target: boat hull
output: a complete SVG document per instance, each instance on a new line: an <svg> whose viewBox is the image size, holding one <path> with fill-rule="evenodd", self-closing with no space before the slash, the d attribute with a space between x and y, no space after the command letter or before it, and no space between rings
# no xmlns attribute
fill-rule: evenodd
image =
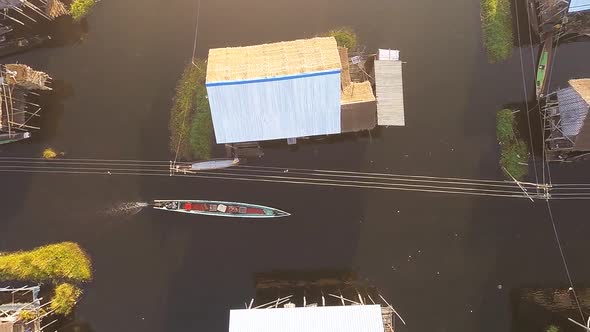
<svg viewBox="0 0 590 332"><path fill-rule="evenodd" d="M236 218L277 218L289 216L290 214L284 211L269 207L254 204L220 201L196 200L153 200L153 209L190 214Z"/></svg>
<svg viewBox="0 0 590 332"><path fill-rule="evenodd" d="M193 163L191 166L191 170L196 171L210 170L227 168L238 164L239 163L239 159L223 159L221 160L215 160Z"/></svg>
<svg viewBox="0 0 590 332"><path fill-rule="evenodd" d="M189 173L193 173L201 171L215 170L227 168L234 166L239 164L240 160L237 158L233 159L221 159L213 160L198 162L190 164L185 163L171 166L171 171L176 172Z"/></svg>
<svg viewBox="0 0 590 332"><path fill-rule="evenodd" d="M537 68L536 77L536 94L539 99L545 94L546 87L548 82L548 73L550 72L550 68L552 59L553 41L552 35L549 35L543 44Z"/></svg>
<svg viewBox="0 0 590 332"><path fill-rule="evenodd" d="M30 138L31 134L28 132L19 132L17 133L10 133L12 134L4 133L0 134L0 145L5 144L11 143Z"/></svg>

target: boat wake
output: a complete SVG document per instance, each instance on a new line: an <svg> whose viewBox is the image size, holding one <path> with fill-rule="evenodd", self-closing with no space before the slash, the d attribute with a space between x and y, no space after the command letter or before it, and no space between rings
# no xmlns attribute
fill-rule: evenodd
<svg viewBox="0 0 590 332"><path fill-rule="evenodd" d="M131 216L135 215L140 212L145 208L150 205L146 202L124 202L115 205L115 206L105 211L105 214L109 216Z"/></svg>

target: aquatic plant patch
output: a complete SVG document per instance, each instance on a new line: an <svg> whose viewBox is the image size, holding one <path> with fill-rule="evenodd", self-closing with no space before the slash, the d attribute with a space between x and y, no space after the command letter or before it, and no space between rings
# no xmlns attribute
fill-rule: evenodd
<svg viewBox="0 0 590 332"><path fill-rule="evenodd" d="M74 21L79 21L88 16L93 7L95 6L96 2L95 0L73 0L70 6L70 10L69 11Z"/></svg>
<svg viewBox="0 0 590 332"><path fill-rule="evenodd" d="M507 178L511 180L510 175L518 180L523 180L528 173L528 162L529 156L527 144L523 140L519 139L502 147L500 163L504 170L509 173Z"/></svg>
<svg viewBox="0 0 590 332"><path fill-rule="evenodd" d="M483 44L486 50L490 62L495 63L509 58L512 54L514 38L512 28L511 0L481 0L481 19Z"/></svg>
<svg viewBox="0 0 590 332"><path fill-rule="evenodd" d="M54 294L50 300L51 311L57 314L66 315L70 314L82 293L81 289L73 284L89 281L92 277L92 269L90 260L87 255L76 243L67 242L43 246L29 251L21 251L10 253L0 253L0 281L17 281L50 283L55 285ZM22 311L21 319L32 319L45 312Z"/></svg>
<svg viewBox="0 0 590 332"><path fill-rule="evenodd" d="M343 27L338 29L330 30L327 35L335 38L338 46L347 48L352 49L356 47L357 43L357 37L355 32L350 28Z"/></svg>
<svg viewBox="0 0 590 332"><path fill-rule="evenodd" d="M30 251L21 251L13 253L0 253L0 280L38 281L37 282L59 281L63 280L79 282L89 281L92 277L91 264L87 255L76 243L68 242L49 245L37 248Z"/></svg>
<svg viewBox="0 0 590 332"><path fill-rule="evenodd" d="M515 118L512 110L508 109L503 109L497 113L497 125L496 130L497 134L497 138L500 144L507 144L514 140L516 136L514 131L516 122L515 123Z"/></svg>
<svg viewBox="0 0 590 332"><path fill-rule="evenodd" d="M188 64L177 84L176 91L171 111L169 124L170 134L170 152L182 159L189 160L210 158L213 133L213 128L206 88L205 86L206 76L206 68L207 64L205 60L195 59L193 62Z"/></svg>
<svg viewBox="0 0 590 332"><path fill-rule="evenodd" d="M528 164L529 154L527 144L518 137L518 132L516 128L517 123L513 111L509 109L499 110L496 117L497 123L496 130L497 138L501 148L500 159L500 166L507 179L511 180L513 176L516 180L522 180L528 173Z"/></svg>
<svg viewBox="0 0 590 332"><path fill-rule="evenodd" d="M57 286L54 291L54 294L51 300L50 308L55 311L55 313L63 315L67 315L71 313L74 307L82 293L81 289L71 284L67 283L64 283Z"/></svg>

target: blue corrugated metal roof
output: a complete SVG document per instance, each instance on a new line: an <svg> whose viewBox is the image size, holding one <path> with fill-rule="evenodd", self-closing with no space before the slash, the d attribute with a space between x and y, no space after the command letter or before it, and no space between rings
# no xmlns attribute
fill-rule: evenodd
<svg viewBox="0 0 590 332"><path fill-rule="evenodd" d="M562 132L566 136L573 137L579 134L582 127L588 114L588 108L589 106L573 88L569 87L558 91L557 94L558 98Z"/></svg>
<svg viewBox="0 0 590 332"><path fill-rule="evenodd" d="M590 0L571 0L570 5L568 10L570 13L575 12L579 12L583 11L590 10Z"/></svg>
<svg viewBox="0 0 590 332"><path fill-rule="evenodd" d="M337 134L341 133L340 105L341 87L340 70L316 74L310 73L290 77L283 79L255 80L232 84L218 83L207 84L207 89L216 139L217 144L260 141L321 135Z"/></svg>

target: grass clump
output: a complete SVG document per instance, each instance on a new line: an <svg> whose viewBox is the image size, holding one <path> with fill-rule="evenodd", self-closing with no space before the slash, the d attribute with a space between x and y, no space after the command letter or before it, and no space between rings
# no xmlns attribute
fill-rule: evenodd
<svg viewBox="0 0 590 332"><path fill-rule="evenodd" d="M497 113L497 138L500 144L507 144L511 142L516 136L514 132L515 125L516 123L514 115L511 109L503 109Z"/></svg>
<svg viewBox="0 0 590 332"><path fill-rule="evenodd" d="M66 315L70 314L82 293L81 289L71 284L66 283L62 283L56 287L54 291L54 295L52 298L50 306L57 314Z"/></svg>
<svg viewBox="0 0 590 332"><path fill-rule="evenodd" d="M512 15L510 5L510 0L481 0L481 15L483 42L485 48L490 62L495 63L506 59L510 57L512 53L513 46Z"/></svg>
<svg viewBox="0 0 590 332"><path fill-rule="evenodd" d="M550 327L549 325L545 331L548 332L558 332L560 331L559 327L558 327L554 325L550 325Z"/></svg>
<svg viewBox="0 0 590 332"><path fill-rule="evenodd" d="M528 171L528 148L526 143L523 140L519 139L510 144L502 146L501 156L500 161L501 166L511 175L518 180L522 180L527 175Z"/></svg>
<svg viewBox="0 0 590 332"><path fill-rule="evenodd" d="M339 29L330 30L327 35L335 38L338 46L347 48L352 49L356 47L357 43L357 38L356 34L353 30L349 28L344 27Z"/></svg>
<svg viewBox="0 0 590 332"><path fill-rule="evenodd" d="M527 144L523 140L518 137L518 132L516 128L516 122L513 111L509 109L503 109L497 113L497 124L496 131L498 141L501 147L500 160L500 165L505 174L507 179L512 179L511 176L518 180L524 179L528 172L528 160L529 156Z"/></svg>
<svg viewBox="0 0 590 332"><path fill-rule="evenodd" d="M205 60L194 59L194 64L189 62L177 84L177 86L170 117L169 128L171 133L170 146L171 153L177 154L180 159L190 160L199 159L210 159L211 155L211 145L213 134L213 128L209 104L207 97L207 91L205 85L207 64Z"/></svg>
<svg viewBox="0 0 590 332"><path fill-rule="evenodd" d="M0 253L0 281L12 280L25 281L36 281L40 282L66 280L80 282L89 281L92 277L90 260L86 254L77 244L70 242L63 242L63 243L48 245L29 251L21 251L13 253L3 254Z"/></svg>
<svg viewBox="0 0 590 332"><path fill-rule="evenodd" d="M34 311L30 310L23 310L19 312L18 317L20 320L27 321L33 320L37 318L39 316L45 313L43 309L40 309L40 312L38 313Z"/></svg>
<svg viewBox="0 0 590 332"><path fill-rule="evenodd" d="M44 150L42 155L43 159L53 159L57 157L57 152L51 148L48 148Z"/></svg>
<svg viewBox="0 0 590 332"><path fill-rule="evenodd" d="M96 3L96 0L73 0L70 6L69 12L73 19L73 20L78 22L88 15Z"/></svg>

